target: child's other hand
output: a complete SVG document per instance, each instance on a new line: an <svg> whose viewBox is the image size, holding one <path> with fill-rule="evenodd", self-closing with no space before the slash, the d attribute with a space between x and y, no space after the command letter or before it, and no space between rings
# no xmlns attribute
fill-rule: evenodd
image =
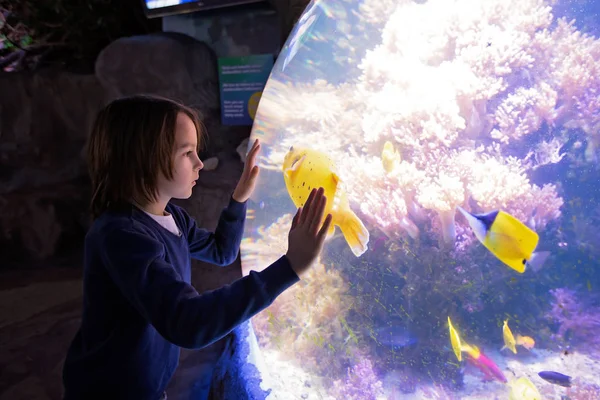
<svg viewBox="0 0 600 400"><path fill-rule="evenodd" d="M288 250L286 254L292 268L299 277L309 268L322 250L325 239L332 220L331 214L327 215L322 225L321 224L323 217L326 204L323 187L318 190L313 189L303 208L299 208L293 220L288 239Z"/></svg>
<svg viewBox="0 0 600 400"><path fill-rule="evenodd" d="M256 163L256 157L260 149L260 144L257 138L247 156L243 171L239 181L234 191L232 196L235 201L242 203L248 200L254 190L259 172L259 167L255 165Z"/></svg>

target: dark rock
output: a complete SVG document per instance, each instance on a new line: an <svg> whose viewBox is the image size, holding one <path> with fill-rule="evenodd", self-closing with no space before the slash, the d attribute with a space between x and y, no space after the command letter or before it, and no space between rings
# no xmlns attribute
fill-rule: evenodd
<svg viewBox="0 0 600 400"><path fill-rule="evenodd" d="M250 127L242 126L221 126L219 87L217 61L216 55L206 44L186 35L172 32L162 32L149 35L121 38L110 44L99 54L96 64L96 74L112 98L142 93L160 95L174 99L194 108L200 113L208 134L207 146L202 153L201 157L210 157L221 151L234 148L250 134Z"/></svg>
<svg viewBox="0 0 600 400"><path fill-rule="evenodd" d="M0 267L6 267L28 260L41 260L54 255L59 248L71 247L68 242L73 238L82 241L85 224L81 217L87 208L87 193L86 168L82 153L89 127L99 106L104 102L106 93L94 75L82 75L53 70L47 70L36 73L0 74L0 92L8 95L0 97L0 205L3 211L0 215L0 246L3 250Z"/></svg>
<svg viewBox="0 0 600 400"><path fill-rule="evenodd" d="M139 93L155 94L176 99L200 111L208 135L206 147L201 154L202 159L224 153L218 158L231 161L217 170L231 169L236 176L222 182L206 182L201 180L196 190L204 192L201 202L188 202L192 215L201 221L214 222L232 191L242 166L234 150L250 133L250 127L225 127L220 124L219 93L216 58L208 46L188 36L174 33L160 33L119 39L108 46L99 55L96 66L96 75L81 75L53 70L16 74L0 74L0 91L11 95L0 98L0 201L4 211L0 216L0 247L4 248L0 269L27 260L43 260L56 255L60 251L81 246L87 225L87 214L89 199L89 181L83 152L91 124L99 108L114 98Z"/></svg>
<svg viewBox="0 0 600 400"><path fill-rule="evenodd" d="M204 43L183 34L168 32L148 35L121 38L108 45L98 56L96 64L96 74L102 83L114 97L142 93L157 94L172 98L194 107L202 112L219 108L219 93L217 63L216 57L211 49Z"/></svg>
<svg viewBox="0 0 600 400"><path fill-rule="evenodd" d="M87 138L87 132L98 108L103 103L105 94L98 80L93 75L79 75L56 71L43 71L35 74L0 74L0 92L7 95L0 96L0 158L1 162L0 175L0 195L26 189L37 188L70 180L85 173L85 165L81 156L81 150Z"/></svg>

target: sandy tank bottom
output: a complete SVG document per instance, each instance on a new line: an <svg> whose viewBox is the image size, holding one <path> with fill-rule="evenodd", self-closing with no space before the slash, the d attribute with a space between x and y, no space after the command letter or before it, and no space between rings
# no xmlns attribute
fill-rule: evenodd
<svg viewBox="0 0 600 400"><path fill-rule="evenodd" d="M544 370L555 371L570 375L573 379L572 391L583 385L597 385L600 389L600 362L585 354L575 353L564 354L542 349L535 349L530 352L511 356L502 355L498 352L485 352L488 356L492 357L509 381L523 376L527 377L536 385L544 400L578 399L589 400L594 398L592 393L584 394L569 394L566 388L551 384L540 378L537 373ZM272 391L266 400L339 400L327 394L320 376L313 375L294 364L294 360L284 360L277 350L261 349L260 354L263 374L267 374L266 382ZM384 387L387 393L376 400L464 399L469 400L508 400L509 386L496 381L483 381L476 371L467 367L464 376L464 388L456 392L435 385L419 386L415 392L408 394L396 389L393 394L390 387ZM600 397L600 390L594 391Z"/></svg>

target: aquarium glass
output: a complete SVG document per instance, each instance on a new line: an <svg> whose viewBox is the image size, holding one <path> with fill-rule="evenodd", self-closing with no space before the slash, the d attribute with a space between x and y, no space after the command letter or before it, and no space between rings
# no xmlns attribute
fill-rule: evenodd
<svg viewBox="0 0 600 400"><path fill-rule="evenodd" d="M302 279L251 320L260 348L261 372L272 388L270 399L469 399L518 398L579 399L600 398L600 163L600 53L598 1L491 0L323 0L310 2L297 22L279 56L261 98L251 136L261 140L260 178L250 201L241 252L243 273L263 270L284 254L300 188L328 186L336 226L317 262ZM548 378L544 370L569 376L566 381Z"/></svg>

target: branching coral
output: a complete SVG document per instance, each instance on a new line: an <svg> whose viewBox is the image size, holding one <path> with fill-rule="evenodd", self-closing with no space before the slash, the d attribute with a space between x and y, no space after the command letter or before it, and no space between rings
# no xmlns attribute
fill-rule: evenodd
<svg viewBox="0 0 600 400"><path fill-rule="evenodd" d="M520 77L537 61L532 53L537 49L531 44L537 32L548 27L552 19L550 10L542 0L475 2L458 0L454 1L429 1L424 4L399 5L390 16L382 36L382 43L367 55L360 66L365 73L362 88L373 99L369 100L371 114L364 119L378 121L378 127L370 126L366 139L389 135L386 130L391 129L400 144L405 137L438 140L446 146L451 145L465 129L484 134L480 129L473 129L485 116L485 103L478 105L479 100L489 100L506 92L516 77ZM396 107L394 113L386 113L385 118L377 118L382 97L388 104L387 108ZM527 98L520 100L522 94L514 94L511 102L528 103ZM509 107L504 107L504 113L513 114ZM517 14L516 9L523 10Z"/></svg>
<svg viewBox="0 0 600 400"><path fill-rule="evenodd" d="M556 88L560 97L565 103L563 111L576 121L580 127L587 131L599 122L598 108L588 107L592 105L597 105L597 89L600 83L600 41L591 36L582 33L576 30L573 21L569 22L563 19L559 19L555 30L548 33L550 35L545 39L554 50L550 55L548 64L550 68L547 72L552 86ZM567 109L571 105L576 105L577 109L571 110Z"/></svg>
<svg viewBox="0 0 600 400"><path fill-rule="evenodd" d="M499 209L507 210L534 229L543 229L548 222L559 217L563 201L558 195L556 186L552 184L547 184L541 187L530 183L519 160L514 158L503 160L496 158L488 158L479 163L478 168L472 170L468 187L472 197L482 210Z"/></svg>
<svg viewBox="0 0 600 400"><path fill-rule="evenodd" d="M580 127L587 126L589 138L594 138L597 96L593 88L599 74L594 74L600 61L597 41L582 35L561 19L554 29L551 4L543 0L474 2L466 0L443 1L434 0L421 4L410 1L397 1L386 15L378 2L365 2L358 8L364 16L363 23L370 22L381 28L381 42L368 49L357 67L356 79L338 86L319 80L312 83L282 83L276 74L270 79L262 98L256 132L267 136L273 134L273 125L284 127L261 162L262 167L278 169L290 145L306 145L327 152L338 164L338 171L351 201L362 214L365 221L381 229L391 238L401 231L416 239L420 230L415 220L423 216L423 210L433 210L441 222L439 236L451 244L455 236L454 220L456 205L470 208L469 203L473 199L480 211L503 208L536 229L543 229L547 222L560 216L561 201L555 185L536 186L526 175L532 154L526 160L511 156L511 146L550 124L567 121ZM384 142L390 142L401 156L395 171L386 172L378 161ZM586 66L568 74L559 59L567 58L570 66L581 60ZM541 152L549 151L541 145L533 147ZM542 137L540 143L554 143ZM545 159L537 164L557 161ZM553 46L559 42L560 52Z"/></svg>
<svg viewBox="0 0 600 400"><path fill-rule="evenodd" d="M549 85L541 81L538 85L530 88L520 87L501 101L492 117L497 127L490 132L491 137L503 143L507 143L512 139L517 139L537 131L541 126L544 121L549 122L553 122L555 118L555 108L557 100L557 94Z"/></svg>

